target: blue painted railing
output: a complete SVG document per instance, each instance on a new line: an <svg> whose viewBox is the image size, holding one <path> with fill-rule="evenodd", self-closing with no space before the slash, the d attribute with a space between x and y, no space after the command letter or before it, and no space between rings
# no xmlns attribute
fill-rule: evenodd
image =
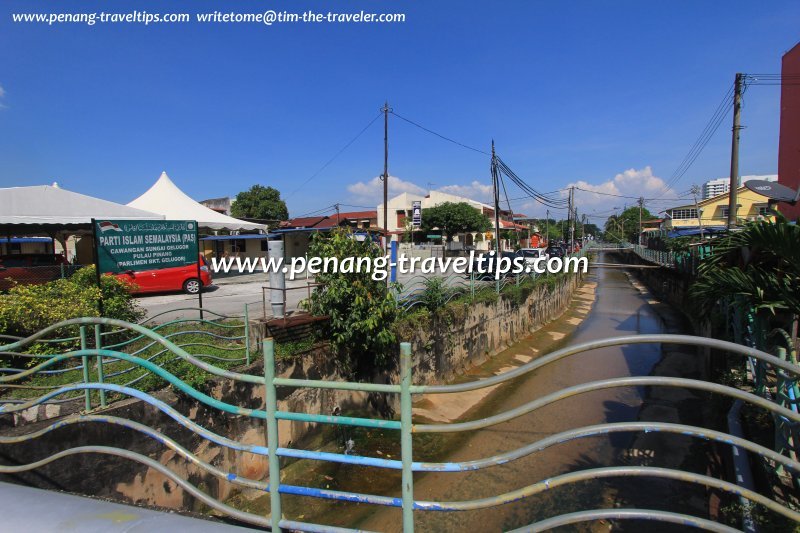
<svg viewBox="0 0 800 533"><path fill-rule="evenodd" d="M415 499L414 475L423 472L462 472L497 467L569 441L614 433L652 433L677 434L736 447L766 459L794 473L800 473L800 464L796 459L753 442L718 431L682 424L642 421L598 424L562 431L504 453L468 461L444 462L415 462L412 434L474 431L491 427L560 401L598 390L628 387L674 387L703 391L751 404L796 426L800 421L797 410L729 386L692 379L650 376L612 378L585 383L529 400L514 409L483 418L447 424L415 424L412 414L412 398L418 395L460 393L500 385L577 354L606 347L651 344L679 344L715 349L733 356L753 359L784 375L793 385L800 376L800 368L793 362L750 347L709 338L675 335L637 335L598 340L557 350L500 375L476 381L446 385L413 385L412 355L409 343L400 343L398 384L338 382L294 379L276 375L275 346L270 338L263 342L264 374L256 375L220 368L187 351L166 337L143 326L104 318L83 318L62 322L31 336L0 347L0 351L17 352L65 326L120 328L141 336L212 375L266 387L266 410L254 409L233 405L199 391L158 365L139 356L108 348L82 348L47 357L34 367L0 377L0 385L23 384L25 379L72 360L82 360L85 369L89 358L126 361L156 375L195 400L228 415L266 420L266 446L242 443L210 431L150 394L122 385L103 382L99 373L96 381L67 385L22 403L0 403L0 414L13 414L73 391L111 392L136 398L154 407L176 423L212 443L236 451L266 456L269 464L268 480L250 479L209 464L171 438L143 424L99 411L65 417L46 427L21 435L0 435L0 444L8 446L28 443L62 427L77 424L105 424L127 428L152 438L214 477L237 486L269 492L271 514L264 516L237 509L208 495L164 465L133 450L91 445L65 449L29 464L0 465L0 473L11 474L34 470L59 459L78 454L107 454L136 461L163 474L195 498L219 512L256 526L278 530L341 531L345 529L284 518L281 502L285 494L402 509L403 531L412 532L417 512L448 512L489 509L561 487L569 486L589 480L624 477L648 477L699 485L746 499L799 523L800 513L768 497L725 480L684 471L651 467L612 466L568 472L545 480L531 480L531 484L496 496L464 501L428 501ZM281 446L279 420L397 430L401 452L399 459L297 449ZM401 472L402 483L397 497L286 484L280 481L280 459L285 457L382 468ZM278 388L311 388L383 393L399 396L399 419L362 418L287 411L279 409ZM648 519L717 531L733 530L706 518L662 511L637 509L594 509L549 518L524 528L535 531L586 521Z"/></svg>

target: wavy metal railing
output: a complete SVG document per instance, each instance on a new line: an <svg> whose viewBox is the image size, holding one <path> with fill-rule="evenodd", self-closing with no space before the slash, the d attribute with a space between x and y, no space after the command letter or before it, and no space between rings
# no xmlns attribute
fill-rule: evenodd
<svg viewBox="0 0 800 533"><path fill-rule="evenodd" d="M414 474L422 472L461 472L492 468L570 441L614 433L652 433L677 434L729 446L767 459L794 473L800 473L800 464L795 458L725 432L682 424L644 421L605 423L567 430L490 457L458 462L427 462L413 461L412 434L473 431L494 426L560 401L598 390L628 387L675 387L703 391L751 404L796 426L800 421L798 411L751 393L724 385L692 379L651 376L612 378L580 384L531 400L515 408L483 418L450 424L419 424L412 421L412 399L413 395L459 393L500 385L577 354L605 347L650 344L680 344L714 349L769 365L793 384L800 378L800 368L792 361L746 346L714 339L679 335L637 335L598 340L560 349L500 375L476 381L447 385L413 385L411 344L401 342L399 384L338 382L277 377L274 346L270 338L263 343L264 376L249 375L223 369L190 354L164 336L139 325L109 319L85 318L61 322L25 339L1 346L0 350L20 350L62 326L109 326L127 329L143 336L210 374L238 381L266 386L266 410L249 409L223 402L197 390L159 366L141 357L108 349L84 348L55 356L28 370L0 377L1 386L40 372L62 361L90 357L124 360L147 370L207 406L232 415L266 420L266 446L247 444L213 433L149 394L128 387L98 381L65 386L24 403L0 405L0 414L13 413L74 390L113 392L140 399L203 439L232 450L267 456L270 475L266 481L250 479L212 466L161 432L132 420L101 414L72 415L25 435L0 436L0 445L25 444L66 426L77 424L106 424L128 428L158 441L185 460L213 476L242 488L268 491L271 505L269 517L239 510L208 495L165 466L134 451L104 446L82 446L65 450L28 464L0 466L0 473L11 474L32 470L69 456L80 454L108 454L136 461L163 474L200 501L223 514L257 526L308 531L348 531L341 528L284 519L281 512L283 495L292 495L401 508L404 532L414 531L414 513L488 509L589 480L626 477L648 477L698 485L747 499L793 521L800 522L800 513L753 490L706 475L655 467L608 466L570 472L487 498L459 501L427 501L414 499ZM281 447L278 420L398 430L401 450L400 460ZM401 471L400 497L378 495L287 484L280 481L280 457L288 457ZM399 420L390 420L293 412L278 409L278 388L345 390L399 395ZM557 516L527 526L523 529L537 531L586 521L641 519L680 524L712 531L735 531L705 518L678 513L639 509L597 509Z"/></svg>
<svg viewBox="0 0 800 533"><path fill-rule="evenodd" d="M781 328L770 329L765 318L758 316L743 297L734 297L720 303L726 318L727 332L736 343L764 351L772 351L776 357L794 365L798 364L797 354L790 334ZM752 358L747 358L746 363L747 375L755 394L797 414L800 401L800 389L796 380L780 371L775 371L765 362ZM796 460L800 451L800 428L791 420L772 412L775 429L774 443L776 452L787 455ZM789 471L794 485L800 489L800 476L795 472ZM779 464L775 470L778 474L784 470Z"/></svg>
<svg viewBox="0 0 800 533"><path fill-rule="evenodd" d="M233 364L250 364L252 356L250 341L250 324L248 306L244 305L244 315L226 315L202 308L204 315L215 317L211 319L186 317L155 324L158 318L178 312L201 312L200 308L192 307L173 309L146 318L136 324L155 332L170 331L159 336L168 339L173 339L180 348L191 348L196 357ZM103 324L95 324L91 343L86 325L80 325L78 337L39 338L36 343L49 346L53 352L78 345L85 351L92 344L93 348L126 352L141 357L150 362L158 361L159 366L167 366L181 359L178 357L169 357L171 351L166 348L158 349L156 341L150 340L143 334L132 335L129 328L103 329ZM146 378L150 372L135 373L140 370L135 364L119 370L106 373L122 361L117 358L95 357L93 366L89 364L89 356L83 356L80 364L39 371L43 375L75 373L73 384L89 382L92 369L96 373L98 382L115 382L124 386L132 386ZM34 360L53 358L53 354L25 353L0 349L0 358L14 358ZM12 386L11 388L46 389L57 389L61 385ZM62 404L78 399L81 395L74 395L69 397L50 400L50 404ZM0 374L17 374L22 371L17 368L1 367ZM91 410L91 395L89 391L83 391L87 410ZM21 400L0 397L0 403L23 403ZM221 356L202 352L202 350L227 352L231 356ZM107 403L105 391L100 391L100 405L104 407ZM179 342L180 337L190 337L191 342ZM15 337L1 336L6 339L20 339ZM181 329L190 324L193 329ZM198 337L207 341L198 343ZM116 338L116 342L107 342Z"/></svg>

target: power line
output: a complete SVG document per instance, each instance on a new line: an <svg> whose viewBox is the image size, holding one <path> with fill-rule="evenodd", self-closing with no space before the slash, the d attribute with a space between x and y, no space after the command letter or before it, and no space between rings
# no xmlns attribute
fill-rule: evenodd
<svg viewBox="0 0 800 533"><path fill-rule="evenodd" d="M728 88L720 103L715 110L702 132L664 186L662 190L661 195L667 192L672 185L682 178L698 157L713 136L728 113L732 102L734 90L733 83Z"/></svg>
<svg viewBox="0 0 800 533"><path fill-rule="evenodd" d="M404 121L410 124L444 140L464 148L484 155L491 156L489 152L476 148L470 146L455 140L439 133L423 126L409 119L404 117L393 111L390 111L391 114Z"/></svg>
<svg viewBox="0 0 800 533"><path fill-rule="evenodd" d="M308 178L295 190L285 197L286 200L304 188L306 184L307 184L321 173L335 160L369 129L383 113L381 112L376 115L365 127L342 148L313 174Z"/></svg>
<svg viewBox="0 0 800 533"><path fill-rule="evenodd" d="M621 198L638 200L641 197L637 196L629 196L590 190L575 186L575 189L581 191L588 193ZM669 201L675 201L683 198L659 198L645 198L645 201L654 201L658 200Z"/></svg>
<svg viewBox="0 0 800 533"><path fill-rule="evenodd" d="M291 218L302 218L316 216L322 216L326 213L331 211L335 211L336 207L336 204L332 204L332 205L313 211L296 216Z"/></svg>

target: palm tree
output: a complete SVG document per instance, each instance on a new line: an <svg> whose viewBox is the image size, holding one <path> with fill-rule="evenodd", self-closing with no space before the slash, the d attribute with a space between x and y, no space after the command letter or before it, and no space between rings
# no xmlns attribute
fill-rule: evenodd
<svg viewBox="0 0 800 533"><path fill-rule="evenodd" d="M741 231L732 234L718 241L711 256L700 265L698 279L690 289L690 295L697 305L696 309L701 315L707 313L724 297L738 295L744 297L755 310L772 314L779 310L787 310L796 315L800 314L800 226L790 223L780 215L775 222L762 221L749 224Z"/></svg>

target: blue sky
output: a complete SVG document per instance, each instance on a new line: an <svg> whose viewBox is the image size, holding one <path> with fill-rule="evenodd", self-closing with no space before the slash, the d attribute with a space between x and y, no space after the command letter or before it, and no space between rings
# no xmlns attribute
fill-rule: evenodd
<svg viewBox="0 0 800 533"><path fill-rule="evenodd" d="M256 183L275 186L287 197L292 216L336 204L375 206L377 189L372 179L383 171L382 126L380 119L342 155L302 189L290 195L374 117L385 99L402 115L464 143L487 150L493 137L502 158L535 188L548 192L577 182L634 196L660 190L698 136L737 72L779 73L781 55L800 40L800 2L589 2L369 0L207 2L182 0L92 2L71 0L55 2L5 1L0 25L0 187L59 182L64 188L124 203L144 192L164 169L194 199L232 195ZM135 9L156 12L254 11L268 8L290 10L403 12L408 21L392 25L160 25L12 25L11 12L130 11ZM390 168L396 191L442 188L483 199L489 182L488 158L445 142L397 119L390 118ZM743 111L741 174L775 174L777 167L779 87L749 87ZM699 158L670 194L729 172L730 115ZM584 195L577 206L584 212L602 213L626 200ZM520 199L514 209L538 215L539 207Z"/></svg>

